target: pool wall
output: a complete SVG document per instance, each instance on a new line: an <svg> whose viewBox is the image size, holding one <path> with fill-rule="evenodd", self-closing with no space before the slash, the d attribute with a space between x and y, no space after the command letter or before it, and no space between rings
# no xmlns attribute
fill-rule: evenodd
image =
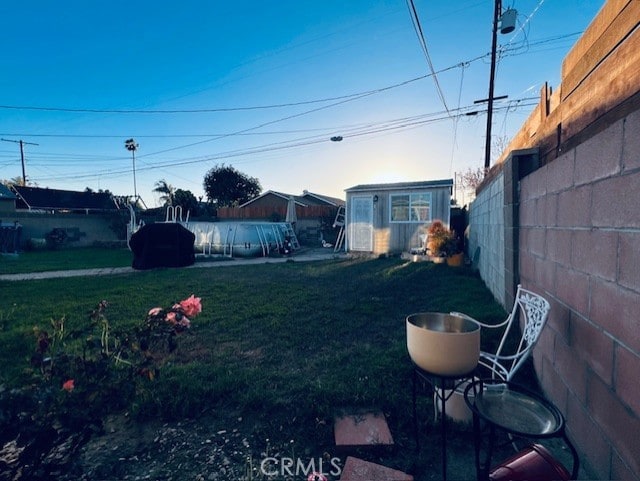
<svg viewBox="0 0 640 481"><path fill-rule="evenodd" d="M180 223L195 235L194 249L197 256L222 255L232 257L262 257L267 256L282 249L288 236L294 235L291 224L286 222L214 222L191 221Z"/></svg>

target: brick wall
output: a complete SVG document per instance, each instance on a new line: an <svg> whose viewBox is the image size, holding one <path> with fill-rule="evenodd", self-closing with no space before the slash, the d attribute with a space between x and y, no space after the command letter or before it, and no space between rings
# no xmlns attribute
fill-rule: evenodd
<svg viewBox="0 0 640 481"><path fill-rule="evenodd" d="M543 387L553 402L565 413L568 429L588 466L602 479L640 479L640 444L636 439L640 431L640 206L637 199L640 186L640 111L636 111L611 125L606 129L522 180L520 195L520 277L523 284L545 296L553 304L550 318L534 357L536 371Z"/></svg>
<svg viewBox="0 0 640 481"><path fill-rule="evenodd" d="M583 464L594 479L619 479L640 481L640 351L640 203L637 199L640 187L640 0L609 0L567 56L562 67L562 83L554 93L548 85L542 89L540 102L478 190L479 199L488 196L498 177L502 175L504 224L492 225L505 239L505 300L509 298L508 244L513 245L514 279L546 297L552 305L550 316L534 354L534 365L544 391L566 416L568 432L579 450ZM515 152L537 148L539 169L521 171L510 162ZM509 178L512 182L513 204L509 207Z"/></svg>

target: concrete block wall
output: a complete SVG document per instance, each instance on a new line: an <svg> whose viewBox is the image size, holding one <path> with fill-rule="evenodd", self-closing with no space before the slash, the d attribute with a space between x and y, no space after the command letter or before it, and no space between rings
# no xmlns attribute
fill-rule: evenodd
<svg viewBox="0 0 640 481"><path fill-rule="evenodd" d="M550 317L534 355L534 364L540 381L548 396L565 414L568 430L581 455L581 460L597 479L640 480L640 444L637 439L640 434L640 202L640 111L635 111L523 179L520 187L520 280L527 287L544 295L552 305Z"/></svg>
<svg viewBox="0 0 640 481"><path fill-rule="evenodd" d="M497 300L508 310L512 306L506 306L505 293L505 247L504 226L504 176L502 172L492 179L490 184L484 186L478 193L469 211L469 239L468 254L473 262L474 267L478 270L482 278Z"/></svg>

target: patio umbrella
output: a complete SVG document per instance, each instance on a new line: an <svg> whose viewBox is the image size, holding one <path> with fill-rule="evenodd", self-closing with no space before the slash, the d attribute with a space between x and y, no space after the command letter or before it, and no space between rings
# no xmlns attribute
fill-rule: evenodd
<svg viewBox="0 0 640 481"><path fill-rule="evenodd" d="M297 222L297 218L295 201L293 197L289 196L287 207L286 218L286 222L293 224Z"/></svg>

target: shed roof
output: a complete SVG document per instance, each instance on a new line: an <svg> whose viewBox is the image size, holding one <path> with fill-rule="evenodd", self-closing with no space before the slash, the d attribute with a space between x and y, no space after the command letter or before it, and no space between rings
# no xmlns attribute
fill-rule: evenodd
<svg viewBox="0 0 640 481"><path fill-rule="evenodd" d="M14 186L12 188L17 196L16 208L21 209L69 210L97 210L101 211L110 210L118 210L111 194L107 193L102 193L71 191L23 186Z"/></svg>
<svg viewBox="0 0 640 481"><path fill-rule="evenodd" d="M453 187L453 179L443 179L441 180L422 181L412 182L384 183L376 184L362 184L351 187L345 190L345 192L373 191L394 190L418 190L442 187Z"/></svg>

